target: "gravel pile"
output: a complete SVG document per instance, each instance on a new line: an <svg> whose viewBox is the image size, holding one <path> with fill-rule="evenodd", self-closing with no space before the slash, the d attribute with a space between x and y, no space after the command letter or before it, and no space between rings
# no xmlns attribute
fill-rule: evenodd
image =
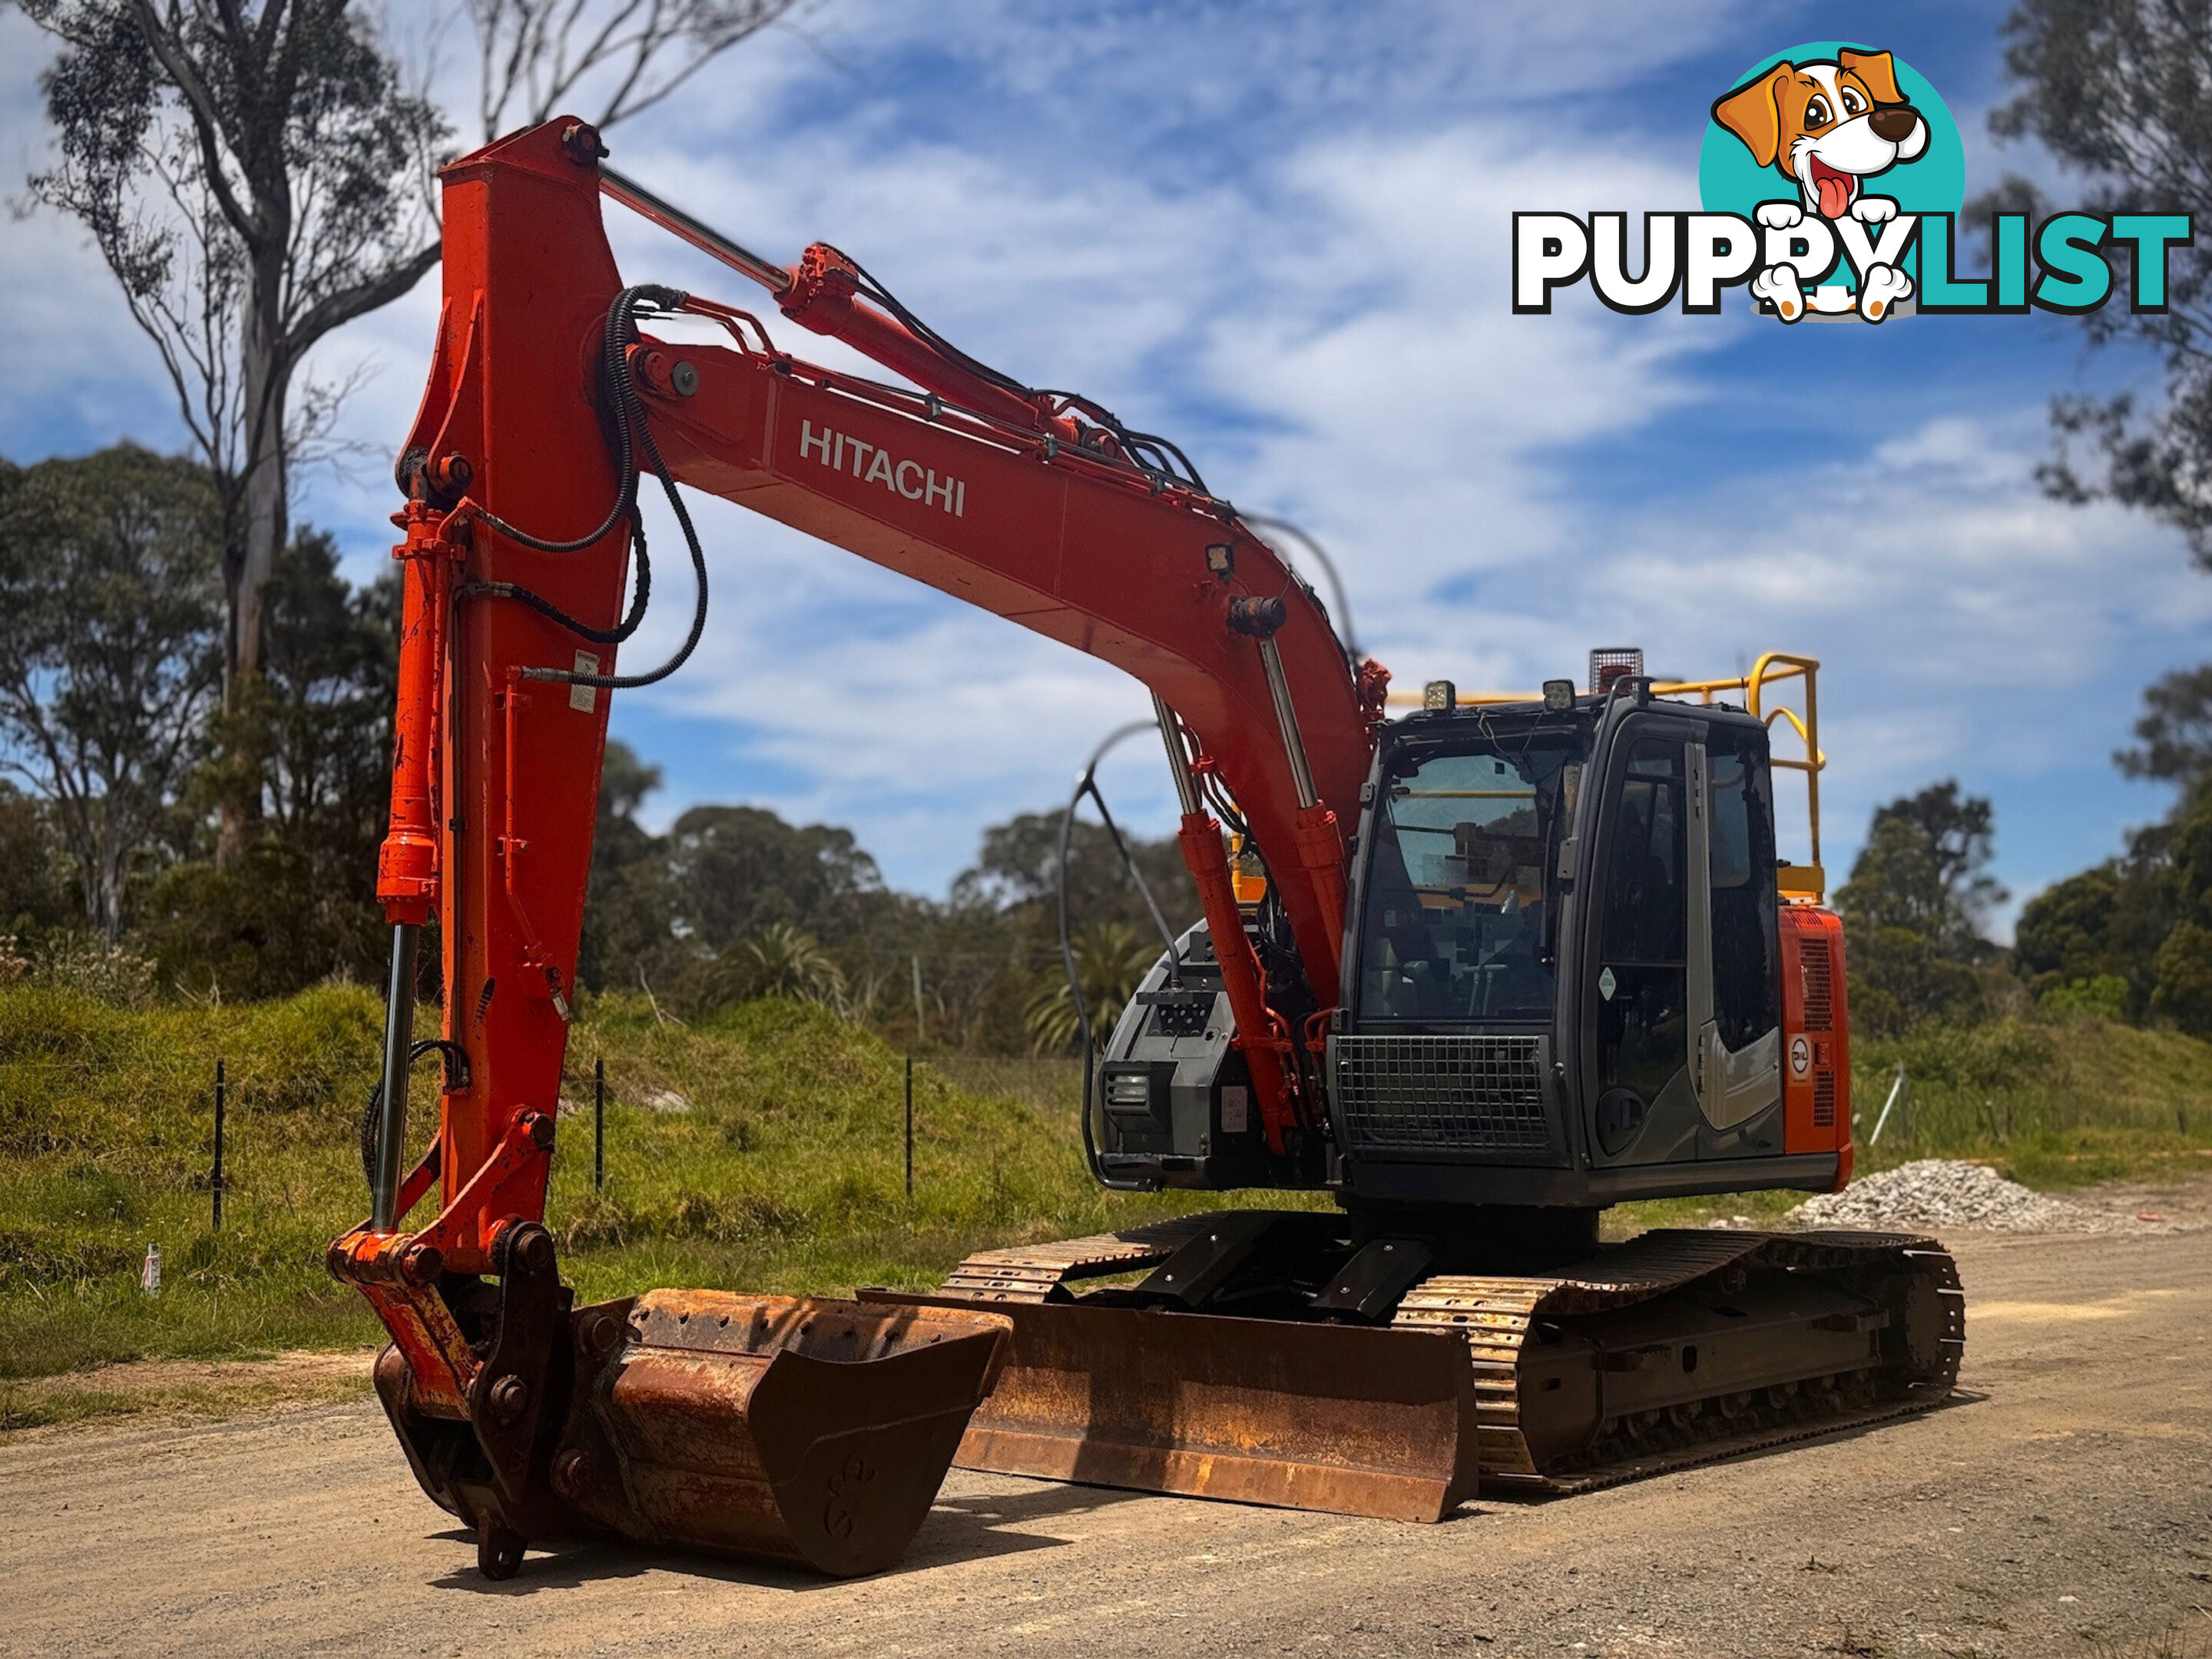
<svg viewBox="0 0 2212 1659"><path fill-rule="evenodd" d="M2090 1207L2039 1193L2007 1179L1984 1164L1928 1158L1857 1179L1843 1192L1814 1198L1789 1212L1785 1221L1796 1226L1879 1230L1964 1229L2020 1232L2127 1232L2154 1231L2154 1226L2128 1214Z"/></svg>

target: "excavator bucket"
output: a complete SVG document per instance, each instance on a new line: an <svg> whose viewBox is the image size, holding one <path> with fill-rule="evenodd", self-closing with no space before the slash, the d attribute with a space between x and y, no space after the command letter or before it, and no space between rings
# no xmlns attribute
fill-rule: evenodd
<svg viewBox="0 0 2212 1659"><path fill-rule="evenodd" d="M848 1302L661 1290L638 1298L628 1314L626 1339L577 1400L571 1419L582 1431L586 1418L602 1432L621 1477L574 1501L579 1514L620 1533L732 1554L784 1561L842 1577L878 1571L897 1560L925 1517L975 1407L989 1389L1005 1340L1001 1321L863 1307Z"/></svg>
<svg viewBox="0 0 2212 1659"><path fill-rule="evenodd" d="M991 1313L864 1306L853 1302L696 1291L653 1291L632 1300L578 1308L567 1321L575 1364L560 1427L518 1462L546 1470L550 1480L470 1480L471 1458L452 1455L461 1424L441 1424L410 1407L404 1362L391 1349L378 1370L380 1392L428 1495L489 1535L502 1528L537 1539L598 1534L799 1566L841 1577L871 1573L895 1564L925 1518L975 1407L992 1387L1007 1344L1008 1322Z"/></svg>

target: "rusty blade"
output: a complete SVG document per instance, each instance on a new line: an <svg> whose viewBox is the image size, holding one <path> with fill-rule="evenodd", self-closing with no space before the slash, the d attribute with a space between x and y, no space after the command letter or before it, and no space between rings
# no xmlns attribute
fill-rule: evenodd
<svg viewBox="0 0 2212 1659"><path fill-rule="evenodd" d="M988 1389L1007 1338L1005 1319L973 1310L872 1307L850 1302L663 1290L642 1296L629 1308L623 1338L580 1390L565 1441L578 1455L569 1500L576 1513L602 1528L646 1541L788 1563L842 1577L880 1571L897 1560L926 1516L974 1407Z"/></svg>
<svg viewBox="0 0 2212 1659"><path fill-rule="evenodd" d="M1012 1348L994 1392L974 1415L954 1462L993 1472L1389 1519L1434 1522L1474 1493L1478 1465L1474 1398L1463 1342L1421 1332L1098 1306L1077 1303L992 1304L1012 1322ZM952 1310L974 1304L864 1291L867 1303Z"/></svg>

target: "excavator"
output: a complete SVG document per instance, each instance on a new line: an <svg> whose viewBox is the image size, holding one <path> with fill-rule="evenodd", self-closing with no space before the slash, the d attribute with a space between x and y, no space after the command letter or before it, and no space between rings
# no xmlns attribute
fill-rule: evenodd
<svg viewBox="0 0 2212 1659"><path fill-rule="evenodd" d="M443 300L427 390L397 465L404 596L389 824L378 876L392 944L384 1061L362 1133L372 1212L328 1253L386 1327L375 1388L419 1484L475 1531L481 1571L511 1576L532 1543L608 1536L851 1576L892 1565L921 1524L949 1466L1416 1522L1439 1520L1476 1493L1564 1493L1927 1409L1953 1389L1965 1336L1953 1261L1931 1238L1887 1234L1661 1229L1602 1243L1600 1216L1625 1200L1844 1185L1853 1164L1841 922L1821 902L1812 662L1771 657L1734 681L1661 683L1631 653L1522 696L1464 696L1441 680L1391 719L1386 670L1347 651L1319 597L1177 448L1079 394L1030 386L960 352L848 255L818 243L788 269L752 253L612 168L593 127L562 118L495 142L443 169ZM976 1254L929 1294L866 1289L848 1301L673 1288L582 1306L562 1279L545 1200L611 696L674 672L704 635L708 568L678 484L722 497L1121 667L1150 689L1202 916L1169 943L1106 1041L1081 1117L1092 1173L1114 1189L1298 1192L1313 1208L1226 1208L1079 1240ZM611 199L764 289L779 315L890 370L896 385L792 356L753 312L619 275L601 216ZM691 625L670 659L635 673L620 661L653 587L640 500L648 479L665 494L692 563ZM1804 771L1814 835L1810 864L1778 859L1775 778ZM437 1061L437 1132L410 1167L405 1149L412 1074ZM435 922L440 1035L414 1039L418 945ZM1761 701L1796 675L1805 714ZM1805 757L1773 752L1784 714Z"/></svg>

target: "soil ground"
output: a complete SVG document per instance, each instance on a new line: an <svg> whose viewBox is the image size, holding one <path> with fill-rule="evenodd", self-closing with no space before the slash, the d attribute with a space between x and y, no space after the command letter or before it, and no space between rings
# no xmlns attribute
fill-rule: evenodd
<svg viewBox="0 0 2212 1659"><path fill-rule="evenodd" d="M161 1416L32 1430L0 1439L0 1653L705 1653L1109 1656L1194 1654L1684 1656L1715 1659L1789 1655L2131 1656L2212 1653L2212 1233L2120 1237L1955 1237L1969 1300L1969 1349L1958 1401L1914 1420L1550 1504L1480 1500L1443 1525L1416 1528L955 1473L898 1571L852 1583L594 1545L532 1556L519 1578L495 1585L477 1576L470 1537L419 1494L372 1401L289 1405L213 1421ZM2212 1182L2096 1193L2096 1200L2184 1222L2212 1222Z"/></svg>

